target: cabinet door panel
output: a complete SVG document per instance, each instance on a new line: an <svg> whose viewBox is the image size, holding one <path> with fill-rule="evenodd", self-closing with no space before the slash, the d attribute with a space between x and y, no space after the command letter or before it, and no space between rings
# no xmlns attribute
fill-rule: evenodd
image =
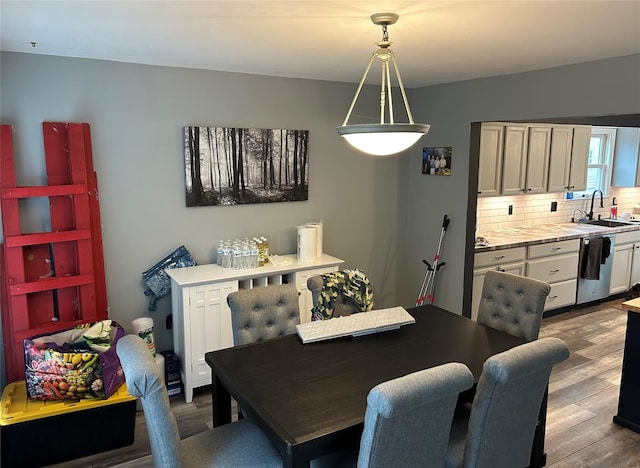
<svg viewBox="0 0 640 468"><path fill-rule="evenodd" d="M567 126L565 127L553 127L552 130L548 182L548 192L560 192L568 190L571 161L571 157L573 133L573 127Z"/></svg>
<svg viewBox="0 0 640 468"><path fill-rule="evenodd" d="M551 141L551 127L539 127L533 126L528 129L529 137L528 149L526 159L527 163L526 178L526 193L543 193L547 191L547 182L549 167L549 160Z"/></svg>
<svg viewBox="0 0 640 468"><path fill-rule="evenodd" d="M504 128L502 125L488 124L482 124L480 142L478 185L478 194L481 196L495 196L500 195L502 167Z"/></svg>
<svg viewBox="0 0 640 468"><path fill-rule="evenodd" d="M507 125L505 128L505 136L503 162L502 183L502 195L516 195L524 193L525 189L527 139L528 127L523 125Z"/></svg>
<svg viewBox="0 0 640 468"><path fill-rule="evenodd" d="M211 383L211 370L205 361L205 353L211 351L233 346L233 341L231 327L231 315L226 300L228 294L238 290L237 282L224 282L192 287L190 289L191 341L192 370L194 386L206 385Z"/></svg>
<svg viewBox="0 0 640 468"><path fill-rule="evenodd" d="M565 281L551 284L551 290L545 302L544 312L545 311L571 305L576 304L577 279L573 279Z"/></svg>
<svg viewBox="0 0 640 468"><path fill-rule="evenodd" d="M481 252L474 254L474 269L485 267L495 266L512 263L517 263L523 261L525 258L525 247L513 248L493 251Z"/></svg>
<svg viewBox="0 0 640 468"><path fill-rule="evenodd" d="M610 295L624 292L629 289L629 285L631 273L631 266L633 251L633 243L620 246L614 246L614 250L611 269L610 289L609 290Z"/></svg>
<svg viewBox="0 0 640 468"><path fill-rule="evenodd" d="M640 244L637 243L633 245L632 265L631 270L631 276L629 284L630 287L636 283L640 282Z"/></svg>
<svg viewBox="0 0 640 468"><path fill-rule="evenodd" d="M587 180L588 153L589 149L591 132L591 126L586 127L574 127L571 159L569 183L569 190L576 191L586 190Z"/></svg>
<svg viewBox="0 0 640 468"><path fill-rule="evenodd" d="M533 278L550 283L558 282L576 278L578 273L578 261L579 255L577 252L573 254L560 255L534 260L527 261L527 276Z"/></svg>

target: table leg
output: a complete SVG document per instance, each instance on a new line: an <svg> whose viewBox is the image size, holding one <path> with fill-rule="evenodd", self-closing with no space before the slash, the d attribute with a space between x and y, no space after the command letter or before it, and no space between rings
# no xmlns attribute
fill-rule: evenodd
<svg viewBox="0 0 640 468"><path fill-rule="evenodd" d="M231 423L231 397L229 393L217 377L214 371L213 375L212 396L213 420L213 426L216 427L226 424Z"/></svg>

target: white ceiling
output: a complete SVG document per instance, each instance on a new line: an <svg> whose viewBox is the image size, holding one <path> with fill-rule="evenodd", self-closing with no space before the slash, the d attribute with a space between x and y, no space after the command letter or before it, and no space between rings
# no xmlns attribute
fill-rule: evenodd
<svg viewBox="0 0 640 468"><path fill-rule="evenodd" d="M381 40L381 29L370 22L371 13L390 11L400 14L399 21L388 29L405 86L414 87L526 71L631 54L640 52L640 0L613 1L577 0L430 1L312 1L308 0L288 1L235 0L217 1L113 1L0 0L0 46L4 51L91 58L128 62L349 82L359 81L376 41ZM379 73L370 72L370 82L379 82Z"/></svg>

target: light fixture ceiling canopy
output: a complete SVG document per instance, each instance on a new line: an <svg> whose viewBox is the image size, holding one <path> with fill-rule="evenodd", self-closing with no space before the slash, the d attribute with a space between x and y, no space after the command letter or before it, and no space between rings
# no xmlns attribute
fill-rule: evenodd
<svg viewBox="0 0 640 468"><path fill-rule="evenodd" d="M372 54L356 92L343 124L337 128L338 134L345 138L347 142L357 149L371 155L378 156L384 156L396 154L409 148L428 132L430 125L414 123L394 53L390 48L391 44L388 37L387 26L396 23L400 15L393 13L377 13L370 16L374 24L382 26L383 36L381 41L376 42L378 49ZM377 59L381 60L382 70L382 78L380 94L380 123L360 124L347 124L372 64ZM395 123L394 119L392 90L390 78L390 63L392 64L398 81L408 119L408 123ZM385 121L385 107L388 112L389 122Z"/></svg>

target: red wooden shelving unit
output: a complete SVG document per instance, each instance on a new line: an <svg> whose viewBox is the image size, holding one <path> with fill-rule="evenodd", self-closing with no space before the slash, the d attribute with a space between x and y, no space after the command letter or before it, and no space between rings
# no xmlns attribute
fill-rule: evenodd
<svg viewBox="0 0 640 468"><path fill-rule="evenodd" d="M4 349L8 382L24 379L24 359L22 349L22 339L35 335L49 333L83 323L106 319L108 314L97 183L97 178L93 169L89 123L72 123L43 122L43 134L47 179L47 186L16 186L12 130L11 125L0 125L0 200L2 211L3 244L0 253L2 279L0 287ZM21 226L21 210L32 208L25 200L47 196L49 203L49 217L50 231L23 233Z"/></svg>

